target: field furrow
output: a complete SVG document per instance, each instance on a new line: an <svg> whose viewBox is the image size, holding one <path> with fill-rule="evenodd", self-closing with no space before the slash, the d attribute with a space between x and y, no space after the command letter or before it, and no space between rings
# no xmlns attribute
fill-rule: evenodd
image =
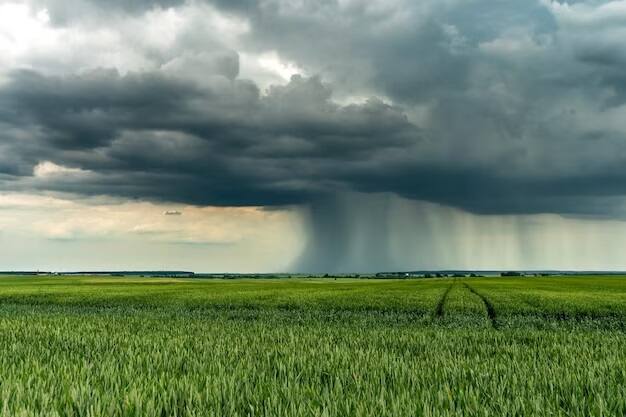
<svg viewBox="0 0 626 417"><path fill-rule="evenodd" d="M484 310L485 310L490 323L493 328L497 328L497 314L492 302L485 296L477 291L471 286L466 282L464 282L463 285L467 290L480 299L484 306Z"/></svg>
<svg viewBox="0 0 626 417"><path fill-rule="evenodd" d="M442 318L444 314L444 307L446 303L449 294L452 289L456 283L455 279L448 285L437 303L434 313L435 318Z"/></svg>

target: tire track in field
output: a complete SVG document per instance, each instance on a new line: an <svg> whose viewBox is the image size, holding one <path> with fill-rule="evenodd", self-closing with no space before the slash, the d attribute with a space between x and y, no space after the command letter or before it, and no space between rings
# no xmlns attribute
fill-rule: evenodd
<svg viewBox="0 0 626 417"><path fill-rule="evenodd" d="M491 301L485 296L478 292L472 287L466 283L462 284L472 293L480 298L484 304L487 312L488 318L492 327L497 330L497 315L494 307Z"/></svg>
<svg viewBox="0 0 626 417"><path fill-rule="evenodd" d="M455 280L447 287L442 296L439 300L435 308L434 315L437 318L442 318L444 314L444 306L450 292L452 288L456 282L456 280Z"/></svg>

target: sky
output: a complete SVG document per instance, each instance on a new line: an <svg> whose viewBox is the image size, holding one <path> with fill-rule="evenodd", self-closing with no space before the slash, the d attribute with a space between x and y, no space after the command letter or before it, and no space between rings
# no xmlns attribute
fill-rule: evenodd
<svg viewBox="0 0 626 417"><path fill-rule="evenodd" d="M0 0L0 270L186 269L201 272L364 272L417 269L571 269L626 270L626 198L626 0L419 0Z"/></svg>

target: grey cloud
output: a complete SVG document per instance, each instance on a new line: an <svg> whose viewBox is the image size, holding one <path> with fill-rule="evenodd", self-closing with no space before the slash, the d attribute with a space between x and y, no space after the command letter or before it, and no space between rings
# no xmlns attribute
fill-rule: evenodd
<svg viewBox="0 0 626 417"><path fill-rule="evenodd" d="M32 168L36 162L45 160L90 172L89 176L39 179L26 176L16 183L6 182L5 187L19 186L89 194L107 194L201 204L230 205L267 205L304 203L314 194L334 191L333 166L353 161L377 157L378 152L415 143L419 138L417 130L398 109L377 100L371 100L361 105L340 106L331 100L331 90L317 78L294 77L288 85L272 87L266 96L261 96L255 85L245 80L226 80L213 84L200 84L154 73L120 75L112 71L97 71L79 76L51 77L31 72L16 72L0 93L0 112L7 121L18 114L15 124L31 126L37 137L39 147L28 150L27 156Z"/></svg>
<svg viewBox="0 0 626 417"><path fill-rule="evenodd" d="M324 213L337 205L321 202L324 196L351 191L398 194L407 198L442 203L478 213L549 213L622 217L621 199L626 190L622 167L626 159L626 126L618 120L626 86L621 69L624 54L613 32L597 26L574 27L563 24L550 8L537 2L438 1L383 3L304 2L297 8L291 1L270 1L210 2L224 12L245 18L251 28L240 46L251 54L273 50L316 76L296 77L263 93L254 81L240 79L238 54L221 43L219 34L203 43L207 29L193 28L159 59L161 69L125 74L107 70L55 77L36 70L15 72L0 92L0 120L16 129L29 127L32 137L26 141L4 132L5 150L13 157L0 160L0 171L14 176L1 186L116 195L200 204L233 205L274 205L310 203ZM92 172L86 178L38 179L25 175L41 159ZM118 13L140 14L155 7L178 7L178 2L138 2L131 7L120 3L110 5ZM334 98L354 95L374 97L358 104L340 105ZM61 16L62 3L49 3L52 12ZM102 8L104 3L83 1L84 8ZM72 17L80 19L80 7Z"/></svg>
<svg viewBox="0 0 626 417"><path fill-rule="evenodd" d="M172 112L186 99L194 94L192 87L175 80L152 74L132 74L122 77L114 70L98 70L88 74L65 77L46 77L36 72L23 70L12 74L8 85L2 89L0 117L7 122L18 122L23 125L33 124L44 130L45 140L67 149L94 148L105 145L113 139L116 131L127 124L131 125L140 119L145 127L162 118L164 114Z"/></svg>

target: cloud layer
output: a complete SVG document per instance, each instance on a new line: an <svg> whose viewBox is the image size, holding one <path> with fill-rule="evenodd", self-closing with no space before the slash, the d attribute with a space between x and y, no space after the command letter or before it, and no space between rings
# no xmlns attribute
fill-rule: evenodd
<svg viewBox="0 0 626 417"><path fill-rule="evenodd" d="M0 189L7 191L53 191L221 206L277 206L310 204L344 192L385 193L457 207L475 213L508 214L552 213L622 219L626 189L626 78L624 74L626 1L530 2L508 1L378 1L334 0L293 2L285 0L104 2L96 0L77 0L70 9L64 1L34 0L24 3L0 2L0 16L14 24L0 25Z"/></svg>

